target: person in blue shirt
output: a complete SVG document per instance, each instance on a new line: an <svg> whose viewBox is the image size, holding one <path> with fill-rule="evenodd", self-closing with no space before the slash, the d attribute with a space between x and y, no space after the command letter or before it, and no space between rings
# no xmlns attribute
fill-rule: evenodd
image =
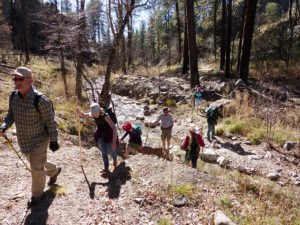
<svg viewBox="0 0 300 225"><path fill-rule="evenodd" d="M199 110L199 113L202 106L202 94L203 92L201 88L197 85L194 90L193 97L194 101L194 105L197 111L197 115Z"/></svg>
<svg viewBox="0 0 300 225"><path fill-rule="evenodd" d="M134 154L138 153L136 152L142 150L142 141L141 136L142 132L139 126L135 125L134 127L131 122L126 122L123 126L123 128L126 132L121 139L122 142L129 133L129 141L126 149L125 156L126 160L129 156L129 152L130 148L133 148L134 150Z"/></svg>

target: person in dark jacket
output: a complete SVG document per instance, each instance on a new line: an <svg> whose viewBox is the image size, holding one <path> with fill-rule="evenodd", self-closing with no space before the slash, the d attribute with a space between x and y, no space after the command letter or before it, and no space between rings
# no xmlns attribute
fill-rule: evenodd
<svg viewBox="0 0 300 225"><path fill-rule="evenodd" d="M102 108L96 103L92 103L90 106L90 111L89 113L85 113L80 110L77 107L77 113L82 117L93 117L94 120L97 126L94 132L94 138L95 140L99 145L101 149L103 161L104 163L104 168L103 172L105 173L109 172L109 166L108 153L110 153L113 159L113 164L116 169L117 165L117 156L116 152L117 144L117 130L115 125L108 115L104 113Z"/></svg>
<svg viewBox="0 0 300 225"><path fill-rule="evenodd" d="M218 117L223 117L221 113L222 108L223 110L223 106L221 103L220 105L213 107L212 107L208 109L206 114L207 118L208 127L207 134L207 138L210 142L212 137L212 139L215 139L214 134L215 136L215 126L217 123Z"/></svg>
<svg viewBox="0 0 300 225"><path fill-rule="evenodd" d="M192 161L192 166L193 168L197 168L197 161L199 156L200 148L201 147L205 147L205 144L200 134L198 134L197 135L195 126L192 125L190 129L189 130L189 134L186 136L184 141L182 145L182 149L186 150L185 161L187 162Z"/></svg>
<svg viewBox="0 0 300 225"><path fill-rule="evenodd" d="M123 128L126 132L121 139L122 142L126 137L129 133L129 141L126 149L125 156L127 159L129 156L129 152L130 148L132 148L134 149L134 153L135 155L137 151L142 150L142 146L141 131L139 127L137 126L133 126L130 122L126 122L123 126Z"/></svg>

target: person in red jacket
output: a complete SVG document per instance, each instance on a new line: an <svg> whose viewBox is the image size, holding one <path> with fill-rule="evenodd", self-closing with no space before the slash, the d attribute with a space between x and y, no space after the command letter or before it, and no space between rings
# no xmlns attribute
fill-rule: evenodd
<svg viewBox="0 0 300 225"><path fill-rule="evenodd" d="M185 160L188 161L186 162L192 161L192 166L193 168L197 168L197 162L199 155L200 150L200 146L204 148L205 144L201 136L201 135L196 133L196 129L193 125L189 130L189 134L186 136L184 141L182 145L182 149L186 150Z"/></svg>

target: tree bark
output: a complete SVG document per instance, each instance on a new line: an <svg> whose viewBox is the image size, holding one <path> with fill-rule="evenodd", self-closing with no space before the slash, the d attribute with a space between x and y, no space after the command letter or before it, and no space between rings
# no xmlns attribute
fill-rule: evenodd
<svg viewBox="0 0 300 225"><path fill-rule="evenodd" d="M78 17L79 23L78 41L77 39L78 45L76 61L76 95L77 97L80 101L83 100L82 95L82 84L83 64L83 45L85 37L85 26L86 28L85 21L85 15L84 10L85 0L81 0L80 8L80 12L78 13L79 19ZM78 5L77 8L79 8Z"/></svg>
<svg viewBox="0 0 300 225"><path fill-rule="evenodd" d="M222 26L221 33L221 42L220 59L220 69L223 70L224 70L225 60L225 48L226 26L226 0L222 0L222 11L221 28Z"/></svg>
<svg viewBox="0 0 300 225"><path fill-rule="evenodd" d="M60 49L60 58L61 70L61 74L63 81L65 89L65 93L66 97L69 97L68 88L67 86L66 73L64 58L64 54L63 49Z"/></svg>
<svg viewBox="0 0 300 225"><path fill-rule="evenodd" d="M178 63L180 63L181 59L182 50L181 45L182 42L181 37L181 26L179 12L179 5L178 0L175 0L176 12L177 29L178 45Z"/></svg>
<svg viewBox="0 0 300 225"><path fill-rule="evenodd" d="M218 0L214 0L214 52L215 62L217 59L217 55L216 51L217 47L216 44L217 28L217 6L218 6L217 4Z"/></svg>
<svg viewBox="0 0 300 225"><path fill-rule="evenodd" d="M184 25L185 23L184 32L184 46L183 55L183 59L182 74L186 74L189 68L189 60L188 45L187 24L187 20L185 15L185 21Z"/></svg>
<svg viewBox="0 0 300 225"><path fill-rule="evenodd" d="M194 85L199 85L198 63L197 60L197 51L196 40L195 27L194 8L194 0L185 0L186 5L188 32L189 59L190 63L190 85L192 89L196 86Z"/></svg>
<svg viewBox="0 0 300 225"><path fill-rule="evenodd" d="M129 69L132 63L132 16L130 16L129 21L127 27L128 25L128 35L127 50L127 58L128 62L127 60L128 69Z"/></svg>
<svg viewBox="0 0 300 225"><path fill-rule="evenodd" d="M26 55L25 61L25 65L27 65L29 61L29 52L28 35L27 29L28 25L28 14L27 9L26 0L21 0L22 9L23 13L23 40L25 52L25 57Z"/></svg>
<svg viewBox="0 0 300 225"><path fill-rule="evenodd" d="M226 61L225 72L225 76L226 78L230 78L230 56L231 34L232 16L232 0L228 0L227 15L227 27L226 44Z"/></svg>
<svg viewBox="0 0 300 225"><path fill-rule="evenodd" d="M289 41L287 53L287 58L285 63L287 67L290 63L291 57L291 51L293 43L293 36L294 26L296 25L296 21L294 24L292 14L293 3L293 0L290 0L289 3L290 7L289 5L289 26L290 32L289 37Z"/></svg>
<svg viewBox="0 0 300 225"><path fill-rule="evenodd" d="M255 17L256 12L257 0L248 0L247 3L245 15L245 19L243 31L243 36L242 41L240 67L239 75L242 80L246 82L248 82L249 65L251 48L253 32L254 31Z"/></svg>
<svg viewBox="0 0 300 225"><path fill-rule="evenodd" d="M102 88L99 101L100 105L109 107L111 99L110 90L110 85L111 87L110 80L112 66L118 47L121 36L124 31L125 27L127 24L131 15L133 10L134 10L135 0L131 0L130 3L131 4L127 7L127 11L122 23L116 36L113 41L113 46L111 50L107 64L105 76L105 81Z"/></svg>
<svg viewBox="0 0 300 225"><path fill-rule="evenodd" d="M239 71L240 66L241 50L242 42L243 32L245 17L246 8L247 4L247 0L244 0L243 12L242 17L243 15L242 20L242 25L240 33L240 38L238 50L238 54L237 58L238 60L236 70Z"/></svg>

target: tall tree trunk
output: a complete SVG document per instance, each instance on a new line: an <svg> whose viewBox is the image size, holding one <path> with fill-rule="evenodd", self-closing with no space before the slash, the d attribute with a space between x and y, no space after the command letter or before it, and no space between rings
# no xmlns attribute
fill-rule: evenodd
<svg viewBox="0 0 300 225"><path fill-rule="evenodd" d="M287 67L289 65L291 58L291 51L293 43L293 35L294 27L296 23L293 22L292 12L293 4L293 0L290 0L289 3L289 30L290 28L289 40L287 54L287 58L285 63Z"/></svg>
<svg viewBox="0 0 300 225"><path fill-rule="evenodd" d="M243 12L242 17L242 24L240 34L240 39L238 48L238 52L237 61L238 59L236 70L239 71L240 66L241 50L242 43L243 31L245 19L245 15L247 3L247 0L244 0Z"/></svg>
<svg viewBox="0 0 300 225"><path fill-rule="evenodd" d="M127 64L129 69L132 63L132 16L130 16L129 21L127 27L128 25L128 35L127 50L127 56L128 59Z"/></svg>
<svg viewBox="0 0 300 225"><path fill-rule="evenodd" d="M121 36L124 31L125 27L127 24L131 15L133 10L134 10L135 0L131 0L130 3L131 4L127 7L127 11L122 23L119 28L118 34L116 36L113 41L113 46L111 50L107 64L105 76L105 81L102 88L100 96L101 99L99 101L100 105L104 106L103 105L108 107L110 104L111 99L110 90L110 85L111 87L110 80L112 66L118 47Z"/></svg>
<svg viewBox="0 0 300 225"><path fill-rule="evenodd" d="M217 55L216 51L217 47L216 44L217 28L217 11L218 3L217 5L218 0L214 0L214 51L215 63L217 59Z"/></svg>
<svg viewBox="0 0 300 225"><path fill-rule="evenodd" d="M123 74L126 74L126 55L125 40L124 33L122 33L120 38L121 46L121 62L122 70ZM118 1L118 5L119 23L120 24L122 23L123 15L123 9L122 2Z"/></svg>
<svg viewBox="0 0 300 225"><path fill-rule="evenodd" d="M65 67L64 54L62 47L60 50L60 56L61 72L61 76L63 80L65 90L65 94L67 98L69 96L68 91L66 76L66 71Z"/></svg>
<svg viewBox="0 0 300 225"><path fill-rule="evenodd" d="M185 23L184 30L184 46L183 55L183 59L182 74L186 74L188 72L189 66L189 57L188 46L188 42L187 25L187 19L185 15L185 21L184 25ZM185 13L186 15L186 12Z"/></svg>
<svg viewBox="0 0 300 225"><path fill-rule="evenodd" d="M84 10L85 0L81 0L80 8L80 12L78 13L79 19L78 17L79 23L79 27L78 38L77 43L78 41L78 46L76 61L76 95L79 100L82 100L82 84L83 64L83 45L85 37L85 26L86 28L85 21L85 14ZM76 7L79 8L79 6Z"/></svg>
<svg viewBox="0 0 300 225"><path fill-rule="evenodd" d="M188 34L189 57L190 65L190 85L192 89L196 86L194 85L199 85L198 63L197 60L197 51L196 40L195 27L194 8L194 0L185 0L186 12L187 16Z"/></svg>
<svg viewBox="0 0 300 225"><path fill-rule="evenodd" d="M241 53L240 68L239 75L242 80L246 82L248 82L249 65L251 48L253 32L254 31L255 17L256 12L257 0L248 0L247 3L245 15L245 19L243 31L242 45L241 49Z"/></svg>
<svg viewBox="0 0 300 225"><path fill-rule="evenodd" d="M23 13L23 40L25 51L26 58L25 59L25 65L27 65L29 61L29 52L28 35L27 29L28 25L28 14L27 9L26 0L21 0L22 9Z"/></svg>
<svg viewBox="0 0 300 225"><path fill-rule="evenodd" d="M222 26L221 33L221 42L220 59L220 69L223 70L224 70L225 60L225 48L226 38L225 40L226 34L226 0L222 0L222 11L221 28Z"/></svg>
<svg viewBox="0 0 300 225"><path fill-rule="evenodd" d="M232 0L228 0L227 15L227 27L226 44L226 59L225 76L226 78L230 78L230 54L231 34L232 16Z"/></svg>
<svg viewBox="0 0 300 225"><path fill-rule="evenodd" d="M181 43L182 43L181 36L181 26L179 12L179 5L178 1L180 0L175 0L176 12L177 29L178 45L178 63L180 63L181 59L182 52Z"/></svg>

